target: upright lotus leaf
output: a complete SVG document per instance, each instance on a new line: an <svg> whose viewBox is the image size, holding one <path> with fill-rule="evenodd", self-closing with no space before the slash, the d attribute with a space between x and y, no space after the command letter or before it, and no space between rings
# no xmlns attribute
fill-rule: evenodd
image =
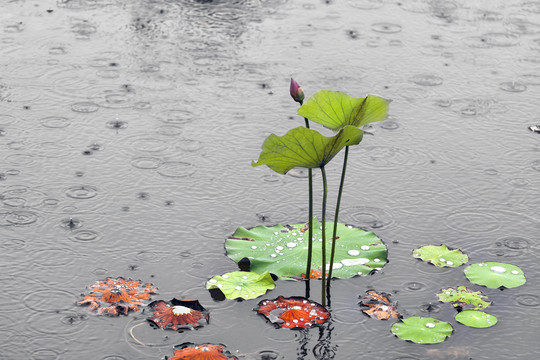
<svg viewBox="0 0 540 360"><path fill-rule="evenodd" d="M441 289L441 293L437 294L440 301L452 303L454 307L460 307L463 309L472 309L476 310L485 308L491 305L491 302L488 302L488 297L479 291L475 292L469 289L464 286L460 286L456 288Z"/></svg>
<svg viewBox="0 0 540 360"><path fill-rule="evenodd" d="M429 245L413 250L413 256L427 262L431 263L436 266L441 267L457 267L467 262L469 257L458 249L449 249L445 244L441 244L443 245L437 246Z"/></svg>
<svg viewBox="0 0 540 360"><path fill-rule="evenodd" d="M464 270L465 274L469 281L476 284L485 286L489 288L497 288L502 287L511 288L523 285L526 281L523 271L517 266L511 264L495 262L485 262L481 263L476 263L469 266Z"/></svg>
<svg viewBox="0 0 540 360"><path fill-rule="evenodd" d="M476 310L466 310L458 313L455 317L456 321L470 327L479 328L483 328L490 327L494 325L498 322L498 319L494 316L485 312Z"/></svg>
<svg viewBox="0 0 540 360"><path fill-rule="evenodd" d="M262 151L257 162L253 161L252 166L266 165L277 173L285 174L294 167L315 168L319 168L325 166L343 147L360 143L363 136L363 131L355 127L347 126L332 137L325 137L315 130L302 127L298 127L291 130L281 137L273 134L269 135L262 145Z"/></svg>
<svg viewBox="0 0 540 360"><path fill-rule="evenodd" d="M226 254L236 262L247 256L251 261L251 270L257 272L269 271L281 278L300 278L305 273L308 248L308 233L306 223L289 225L258 226L249 230L240 226L231 237L226 240ZM387 248L375 234L339 223L337 230L338 239L333 267L333 277L342 278L349 278L359 275L366 275L384 266L387 261ZM322 234L320 222L314 217L313 222L314 237L312 263L312 268L322 272L323 268L321 261L321 242ZM327 222L326 229L327 240L331 238L333 222ZM328 263L326 269L331 268Z"/></svg>
<svg viewBox="0 0 540 360"><path fill-rule="evenodd" d="M443 342L446 338L452 334L453 330L452 326L449 323L429 317L409 317L401 320L401 322L395 323L392 327L392 333L401 339L411 341L415 343L430 344Z"/></svg>
<svg viewBox="0 0 540 360"><path fill-rule="evenodd" d="M354 98L342 92L325 90L318 92L311 97L298 109L297 114L309 119L335 131L337 131L348 125L356 127L362 126L372 122L384 120L387 116L389 101L377 96L369 95L365 98Z"/></svg>
<svg viewBox="0 0 540 360"><path fill-rule="evenodd" d="M246 299L253 299L265 294L267 290L276 288L274 281L268 270L261 274L255 272L237 271L233 271L219 276L215 276L206 283L206 287L208 290L217 288L222 291L226 298L231 299L235 299L239 298Z"/></svg>

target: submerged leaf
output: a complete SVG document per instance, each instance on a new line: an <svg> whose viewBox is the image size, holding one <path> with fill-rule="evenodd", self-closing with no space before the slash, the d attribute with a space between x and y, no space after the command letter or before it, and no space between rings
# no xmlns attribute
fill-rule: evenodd
<svg viewBox="0 0 540 360"><path fill-rule="evenodd" d="M398 318L402 315L396 311L395 303L390 302L390 294L382 292L377 292L373 290L368 290L361 300L359 304L363 313L364 313L372 318L380 320L386 320L390 318Z"/></svg>
<svg viewBox="0 0 540 360"><path fill-rule="evenodd" d="M429 317L418 317L411 317L402 319L401 322L395 323L392 327L392 333L401 339L411 341L415 343L431 344L443 342L446 338L452 334L453 330L452 326L449 323Z"/></svg>
<svg viewBox="0 0 540 360"><path fill-rule="evenodd" d="M282 278L291 278L300 277L305 273L308 250L308 233L305 229L305 223L284 226L279 224L271 227L259 226L249 230L239 227L231 237L226 240L227 255L236 262L245 257L251 258L251 270L258 272L268 271ZM387 248L375 234L339 223L337 229L338 242L336 243L335 256L332 273L335 278L349 278L359 275L366 275L377 269L383 268L387 261ZM320 261L322 236L321 223L314 217L313 226L313 244L312 269L322 272L323 267ZM332 238L333 222L327 222L326 229L328 239ZM330 269L330 264L326 264L326 270Z"/></svg>
<svg viewBox="0 0 540 360"><path fill-rule="evenodd" d="M450 249L444 244L443 244L439 246L428 245L420 248L413 251L413 256L427 262L431 263L436 266L441 267L457 267L467 262L469 257L458 249Z"/></svg>
<svg viewBox="0 0 540 360"><path fill-rule="evenodd" d="M475 292L469 289L464 286L460 286L456 288L441 289L441 293L437 294L440 301L444 302L448 302L452 303L454 307L461 307L462 309L466 309L471 307L475 310L485 308L491 305L491 302L488 302L488 297L483 294L479 291Z"/></svg>
<svg viewBox="0 0 540 360"><path fill-rule="evenodd" d="M280 296L273 300L262 300L254 310L259 314L263 315L266 319L278 327L295 329L306 328L322 324L329 318L330 314L323 306L317 303L301 297L294 297L286 298Z"/></svg>
<svg viewBox="0 0 540 360"><path fill-rule="evenodd" d="M498 319L494 316L485 312L476 310L466 310L458 313L455 317L456 321L470 327L479 328L485 328L490 327L494 325L498 322Z"/></svg>
<svg viewBox="0 0 540 360"><path fill-rule="evenodd" d="M384 120L387 116L389 101L380 97L373 95L369 95L365 98L354 98L342 92L325 90L321 90L312 96L298 109L297 113L302 116L333 130L337 131L348 125L356 127L362 126L372 122Z"/></svg>
<svg viewBox="0 0 540 360"><path fill-rule="evenodd" d="M476 284L485 286L489 288L497 288L502 287L511 288L523 285L526 281L523 271L517 266L511 264L496 262L485 262L481 263L476 263L469 266L464 270L465 274L469 281Z"/></svg>
<svg viewBox="0 0 540 360"><path fill-rule="evenodd" d="M257 162L253 161L252 166L266 165L271 169L280 174L285 174L294 167L315 168L323 167L337 155L342 148L346 146L359 144L362 139L363 131L355 127L347 126L332 137L326 137L314 130L303 127L298 127L291 130L282 136L271 134L264 142L262 146L262 151Z"/></svg>
<svg viewBox="0 0 540 360"><path fill-rule="evenodd" d="M206 289L218 289L222 291L226 298L231 299L241 298L244 299L253 299L265 294L267 290L275 288L275 283L270 273L266 271L260 275L256 272L234 271L219 276L215 276L206 283Z"/></svg>

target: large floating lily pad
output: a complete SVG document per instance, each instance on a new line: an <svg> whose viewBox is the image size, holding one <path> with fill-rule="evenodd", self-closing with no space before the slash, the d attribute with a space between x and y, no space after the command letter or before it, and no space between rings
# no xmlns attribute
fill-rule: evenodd
<svg viewBox="0 0 540 360"><path fill-rule="evenodd" d="M488 301L488 297L479 291L475 292L463 286L456 287L452 288L445 289L441 289L441 293L437 294L440 301L452 303L454 307L459 307L463 309L472 309L476 310L485 308L491 305L491 302Z"/></svg>
<svg viewBox="0 0 540 360"><path fill-rule="evenodd" d="M270 273L267 271L261 274L255 272L237 271L233 271L219 276L215 276L206 283L206 289L218 289L222 291L226 298L231 299L235 299L239 298L246 299L253 299L265 294L267 290L274 289L275 285L274 281Z"/></svg>
<svg viewBox="0 0 540 360"><path fill-rule="evenodd" d="M285 174L294 167L315 168L319 168L325 166L343 147L358 144L362 139L363 135L363 131L355 127L347 126L332 137L326 137L314 130L303 127L298 127L291 130L281 137L273 134L269 135L262 145L262 151L257 162L253 161L252 166L266 165L274 171L281 174Z"/></svg>
<svg viewBox="0 0 540 360"><path fill-rule="evenodd" d="M455 317L456 321L470 327L481 328L491 327L497 323L498 319L494 316L485 312L476 310L466 310L458 313Z"/></svg>
<svg viewBox="0 0 540 360"><path fill-rule="evenodd" d="M411 341L415 343L430 344L443 342L446 338L452 334L453 330L452 326L449 323L429 317L409 317L401 320L401 322L395 323L392 327L392 333L401 339Z"/></svg>
<svg viewBox="0 0 540 360"><path fill-rule="evenodd" d="M388 107L389 101L377 96L369 95L365 98L354 98L342 92L325 90L321 90L312 96L298 109L297 113L302 116L333 130L337 131L348 125L357 127L365 125L372 122L383 120L387 117Z"/></svg>
<svg viewBox="0 0 540 360"><path fill-rule="evenodd" d="M444 244L439 246L427 245L413 251L413 256L427 262L431 263L436 266L441 267L457 267L468 261L468 256L464 254L458 249L450 249Z"/></svg>
<svg viewBox="0 0 540 360"><path fill-rule="evenodd" d="M463 309L472 309L476 310L485 308L491 305L491 302L488 301L488 297L479 291L475 292L469 289L464 286L460 286L456 288L441 289L441 293L437 294L440 301L452 303L454 307L459 307Z"/></svg>
<svg viewBox="0 0 540 360"><path fill-rule="evenodd" d="M464 270L465 274L469 281L476 284L485 286L489 288L497 288L502 287L511 288L523 285L526 281L523 271L517 266L511 264L496 262L484 262L480 263L476 263L469 266Z"/></svg>
<svg viewBox="0 0 540 360"><path fill-rule="evenodd" d="M300 277L305 273L308 250L308 235L306 222L292 225L259 226L250 230L240 227L235 232L226 242L227 255L237 262L247 256L251 261L251 270L257 272L269 271L281 278L291 278ZM337 242L332 274L338 278L349 278L359 275L366 275L377 269L382 268L387 261L387 248L375 234L339 223L337 229ZM314 235L312 268L322 271L321 256L321 223L314 217ZM327 240L332 237L333 222L326 222ZM328 263L326 269L331 268Z"/></svg>

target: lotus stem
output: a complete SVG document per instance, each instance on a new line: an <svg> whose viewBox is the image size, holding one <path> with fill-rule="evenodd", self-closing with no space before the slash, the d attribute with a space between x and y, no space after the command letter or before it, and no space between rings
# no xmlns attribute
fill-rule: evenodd
<svg viewBox="0 0 540 360"><path fill-rule="evenodd" d="M311 265L312 261L313 237L313 190L312 173L312 169L308 167L309 206L308 229L308 254L306 268L306 298L310 298L310 291ZM306 128L310 128L308 119L304 117ZM303 104L303 100L299 102L302 107Z"/></svg>
<svg viewBox="0 0 540 360"><path fill-rule="evenodd" d="M345 177L348 158L349 146L346 146L345 149L342 171L340 183L335 212L334 221L332 240L331 252L330 259L330 264L333 264L335 253L335 248L337 240L337 228L338 222L339 212L344 184ZM330 284L332 279L332 273L333 267L331 266L329 270L328 279L328 288L330 288Z"/></svg>
<svg viewBox="0 0 540 360"><path fill-rule="evenodd" d="M326 173L323 165L321 168L321 172L323 180L323 188L322 211L322 242L321 246L322 256L322 306L326 306L326 213L327 191L327 182Z"/></svg>

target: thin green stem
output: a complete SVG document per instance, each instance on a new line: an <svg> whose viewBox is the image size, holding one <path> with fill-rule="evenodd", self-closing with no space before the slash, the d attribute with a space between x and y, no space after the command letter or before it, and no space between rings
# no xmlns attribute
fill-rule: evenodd
<svg viewBox="0 0 540 360"><path fill-rule="evenodd" d="M323 165L321 168L321 172L323 180L323 188L322 211L322 242L321 246L322 256L322 304L324 307L326 304L326 243L326 213L327 191L327 182L326 173Z"/></svg>
<svg viewBox="0 0 540 360"><path fill-rule="evenodd" d="M345 149L342 171L336 207L335 211L332 241L330 260L330 264L333 264L335 253L335 248L337 240L337 228L338 222L339 212L345 177L349 150L349 146L346 146ZM330 287L330 283L332 278L332 267L331 265L328 276L329 280L328 281L328 288Z"/></svg>
<svg viewBox="0 0 540 360"><path fill-rule="evenodd" d="M313 247L313 189L312 174L312 170L310 167L308 170L309 194L309 200L308 237L308 254L306 268L306 279L307 283L306 288L306 298L309 298L309 284L311 276L312 251ZM308 119L304 117L306 128L310 128ZM303 105L303 101L300 101L300 105Z"/></svg>
<svg viewBox="0 0 540 360"><path fill-rule="evenodd" d="M308 254L306 270L306 278L309 283L311 271L312 256L313 242L313 193L312 174L312 170L310 167L308 170L309 192L309 217L308 224L309 222L308 229Z"/></svg>

